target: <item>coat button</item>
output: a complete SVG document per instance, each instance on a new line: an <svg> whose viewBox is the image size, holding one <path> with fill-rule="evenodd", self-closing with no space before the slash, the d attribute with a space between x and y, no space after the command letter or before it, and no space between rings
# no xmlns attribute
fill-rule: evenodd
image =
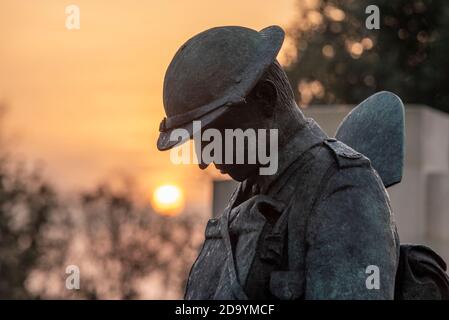
<svg viewBox="0 0 449 320"><path fill-rule="evenodd" d="M252 187L252 194L255 195L260 193L260 189L258 185L256 184L255 183Z"/></svg>

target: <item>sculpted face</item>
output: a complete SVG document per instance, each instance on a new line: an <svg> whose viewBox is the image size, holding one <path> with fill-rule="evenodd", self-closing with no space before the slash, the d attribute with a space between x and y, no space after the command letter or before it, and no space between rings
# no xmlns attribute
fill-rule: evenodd
<svg viewBox="0 0 449 320"><path fill-rule="evenodd" d="M269 141L267 130L259 131L257 129L269 129L271 117L273 111L276 94L276 90L272 83L267 81L261 81L246 98L246 103L233 106L229 111L206 128L203 128L203 132L208 129L215 129L221 135L221 157L215 157L221 159L221 161L214 160L212 162L216 168L222 174L227 174L237 181L242 181L258 173L257 169L261 166L257 159L252 158L256 153L256 145L260 142L264 143ZM204 170L211 163L203 158L205 148L210 148L210 144L217 142L211 139L211 141L195 141L195 144L201 144L196 148L197 158L202 160L199 164L200 169ZM266 135L264 140L260 140L262 134ZM232 132L240 137L231 136Z"/></svg>

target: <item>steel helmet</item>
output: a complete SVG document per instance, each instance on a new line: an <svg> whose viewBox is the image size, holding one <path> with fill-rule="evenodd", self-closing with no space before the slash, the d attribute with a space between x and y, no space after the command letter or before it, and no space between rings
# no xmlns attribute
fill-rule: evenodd
<svg viewBox="0 0 449 320"><path fill-rule="evenodd" d="M260 31L238 26L224 26L210 29L196 35L180 47L169 65L165 75L163 89L163 100L166 116L160 124L160 133L157 143L158 150L166 150L191 138L194 133L192 124L193 120L201 120L202 127L206 126L223 114L232 106L245 101L245 98L258 81L269 66L274 62L284 40L284 31L278 26L270 26ZM189 136L181 141L171 141L170 136L173 130L178 128L184 128L189 132Z"/></svg>

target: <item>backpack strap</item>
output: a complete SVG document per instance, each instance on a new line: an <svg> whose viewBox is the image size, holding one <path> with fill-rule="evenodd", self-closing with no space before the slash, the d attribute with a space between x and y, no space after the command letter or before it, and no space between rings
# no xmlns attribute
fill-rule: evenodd
<svg viewBox="0 0 449 320"><path fill-rule="evenodd" d="M233 206L230 204L226 207L225 211L221 217L221 234L226 250L227 259L226 260L226 269L228 273L229 277L231 281L231 288L232 294L236 300L249 300L241 284L237 275L236 266L229 231L229 223L231 211ZM239 187L235 189L231 197L233 203L241 189L241 184L239 184Z"/></svg>

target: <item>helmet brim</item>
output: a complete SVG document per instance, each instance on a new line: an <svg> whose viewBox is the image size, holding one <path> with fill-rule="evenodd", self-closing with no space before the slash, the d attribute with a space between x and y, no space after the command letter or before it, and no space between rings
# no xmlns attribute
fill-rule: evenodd
<svg viewBox="0 0 449 320"><path fill-rule="evenodd" d="M157 147L159 151L165 151L170 149L181 145L190 139L202 129L200 128L205 128L209 126L213 121L217 119L228 111L231 106L224 106L214 110L198 119L193 120L189 122L184 125L160 133L157 143ZM193 121L201 121L201 125L199 129L197 126L193 127ZM184 130L185 134L178 130Z"/></svg>

